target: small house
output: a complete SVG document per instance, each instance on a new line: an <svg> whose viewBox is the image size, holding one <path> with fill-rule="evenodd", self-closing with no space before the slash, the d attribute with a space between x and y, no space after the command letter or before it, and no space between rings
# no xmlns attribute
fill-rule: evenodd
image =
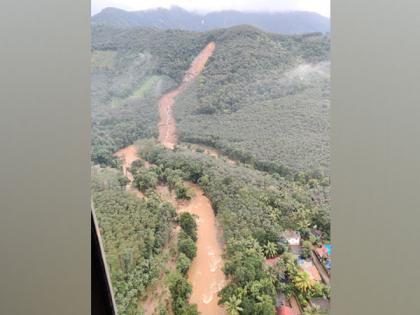
<svg viewBox="0 0 420 315"><path fill-rule="evenodd" d="M318 257L321 258L326 258L330 256L331 254L331 245L329 244L325 244L321 247L319 247L315 249L315 251Z"/></svg>
<svg viewBox="0 0 420 315"><path fill-rule="evenodd" d="M328 273L330 272L331 268L331 246L330 244L326 244L321 247L316 248L314 251L318 259L325 267Z"/></svg>
<svg viewBox="0 0 420 315"><path fill-rule="evenodd" d="M282 232L280 236L280 239L285 239L289 245L293 246L300 245L301 237L299 231L287 230L283 232Z"/></svg>

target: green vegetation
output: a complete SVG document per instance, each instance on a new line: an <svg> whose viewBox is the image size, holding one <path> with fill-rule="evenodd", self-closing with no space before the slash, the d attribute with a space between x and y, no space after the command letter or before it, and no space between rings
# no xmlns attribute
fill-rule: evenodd
<svg viewBox="0 0 420 315"><path fill-rule="evenodd" d="M179 252L184 254L186 256L191 260L196 256L196 251L197 249L194 241L188 234L183 231L181 231L178 236L179 240L178 241L178 248Z"/></svg>
<svg viewBox="0 0 420 315"><path fill-rule="evenodd" d="M324 315L328 314L326 312L321 310L321 308L317 305L313 305L315 306L310 306L306 308L305 307L304 314L302 315Z"/></svg>
<svg viewBox="0 0 420 315"><path fill-rule="evenodd" d="M180 220L180 225L183 231L195 241L197 240L197 225L194 218L190 213L184 212L180 214L179 222Z"/></svg>
<svg viewBox="0 0 420 315"><path fill-rule="evenodd" d="M169 288L172 298L172 310L175 315L198 315L197 306L188 304L188 300L192 290L191 286L183 275L177 272L171 273L170 280Z"/></svg>
<svg viewBox="0 0 420 315"><path fill-rule="evenodd" d="M191 32L179 31L165 31L154 29L132 29L122 30L110 27L98 26L92 28L92 73L91 77L92 103L92 160L95 164L110 165L115 166L116 159L111 156L116 150L132 143L138 139L156 136L158 119L157 100L164 92L176 86L194 58L206 43L206 36Z"/></svg>
<svg viewBox="0 0 420 315"><path fill-rule="evenodd" d="M261 170L277 172L281 174L298 171L309 172L320 170L327 175L329 163L329 37L318 33L292 36L265 33L253 27L242 26L199 33L185 31L149 29L145 28L121 29L95 25L92 35L92 127L92 159L95 163L113 165L112 153L140 138L154 137L157 133L158 112L156 107L159 96L180 82L191 61L210 40L214 40L217 46L204 71L192 86L178 96L175 111L179 139L183 141L205 144L216 148L236 160L248 163Z"/></svg>
<svg viewBox="0 0 420 315"><path fill-rule="evenodd" d="M315 34L288 36L264 33L252 27L240 26L212 33L217 48L200 76L191 87L178 96L175 111L178 135L182 141L204 144L215 147L231 158L252 164L263 170L280 168L280 173L289 168L293 171L310 171L320 169L327 174L329 162L329 39L326 35Z"/></svg>
<svg viewBox="0 0 420 315"><path fill-rule="evenodd" d="M143 192L146 192L146 190L155 188L158 182L158 177L156 173L153 169L139 168L141 169L138 169L134 176L134 186L139 190Z"/></svg>
<svg viewBox="0 0 420 315"><path fill-rule="evenodd" d="M181 274L186 275L189 269L191 262L191 261L185 254L181 252L178 257L177 259L176 266L176 270L181 273Z"/></svg>
<svg viewBox="0 0 420 315"><path fill-rule="evenodd" d="M302 250L301 257L305 259L307 259L311 257L312 243L310 241L305 240L302 244Z"/></svg>
<svg viewBox="0 0 420 315"><path fill-rule="evenodd" d="M169 240L172 228L175 221L175 210L172 205L161 201L156 194L149 194L147 200L141 200L133 194L122 190L118 184L118 177L123 175L116 170L104 169L96 169L93 179L94 184L92 194L93 200L104 245L119 314L126 315L139 314L137 309L138 301L151 281L157 277L164 263L161 253L164 245Z"/></svg>
<svg viewBox="0 0 420 315"><path fill-rule="evenodd" d="M298 298L299 303L305 310L310 309L308 302L310 298L317 297L330 298L330 287L322 283L316 282L309 277L309 274L302 270L297 264L296 257L286 252L278 261L277 264L273 267L272 272L277 275L276 284L277 290L284 292L287 297L289 297L293 294Z"/></svg>
<svg viewBox="0 0 420 315"><path fill-rule="evenodd" d="M197 306L194 304L192 305L188 302L192 289L186 278L186 276L192 260L196 254L196 247L195 243L197 232L197 226L193 216L190 214L185 212L180 215L179 216L178 220L182 229L178 235L178 255L176 263L176 271L170 275L169 285L169 289L171 293L172 301L172 310L175 315L198 315Z"/></svg>
<svg viewBox="0 0 420 315"><path fill-rule="evenodd" d="M328 188L320 185L311 185L306 181L285 178L255 170L246 165L232 165L202 154L179 148L174 151L167 150L149 143L149 146L142 145L142 157L156 165L165 173L178 172L184 174L184 178L199 184L211 201L219 222L223 228L226 245L224 272L229 277L229 283L220 293L220 302L226 304L231 308L233 303L242 309L241 314L273 314L278 277L272 275L263 264L265 258L274 256L283 251L283 246L277 244L280 232L286 229L296 229L308 240L312 235L310 229L316 223L327 238L329 234ZM194 249L191 242L186 241L181 250L190 259ZM183 219L183 224L187 230L191 223L191 219ZM186 237L182 231L179 238L183 242ZM319 224L321 218L325 218L324 224Z"/></svg>
<svg viewBox="0 0 420 315"><path fill-rule="evenodd" d="M97 192L107 190L111 190L115 191L124 190L129 180L122 174L122 172L114 168L105 168L93 167L91 171L91 190Z"/></svg>
<svg viewBox="0 0 420 315"><path fill-rule="evenodd" d="M186 278L191 261L196 256L197 225L194 217L187 213L176 216L173 206L162 201L153 190L160 184L164 184L180 199L189 199L193 196L184 181L197 182L210 200L223 233L225 246L224 257L224 271L229 281L219 296L229 314L274 314L275 296L278 291L295 295L306 312L316 312L307 305L310 297L330 296L329 287L313 282L287 251L287 246L279 241L279 234L286 229L299 231L303 240L302 257L309 257L312 244L330 239L330 185L328 176L329 154L328 132L329 128L329 37L321 34L293 35L268 34L249 26L243 26L200 33L173 30L141 29L122 29L94 26L92 36L92 159L95 165L92 169L93 200L97 213L120 315L136 315L138 299L159 273L168 258L176 258L172 271L165 277L171 297L171 311L164 304L159 311L177 315L198 314L196 306L188 303L192 288ZM121 161L112 155L115 151L140 139L156 137L158 117L157 103L160 96L177 85L192 60L209 41L216 41L216 49L203 72L192 85L177 97L175 110L178 138L187 143L205 144L239 162L234 164L208 156L199 148L195 152L180 146L171 151L155 145L153 141L142 142L140 155L153 166L137 160L129 167L134 179L132 185L144 193L145 199L140 199L125 190L128 180L121 172ZM175 223L179 223L181 229L168 257L161 254L168 241ZM263 260L281 255L275 267L267 267ZM313 234L314 229L321 232L321 236Z"/></svg>

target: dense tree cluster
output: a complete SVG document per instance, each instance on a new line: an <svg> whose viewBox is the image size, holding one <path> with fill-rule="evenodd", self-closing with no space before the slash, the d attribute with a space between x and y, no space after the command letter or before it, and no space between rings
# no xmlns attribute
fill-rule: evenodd
<svg viewBox="0 0 420 315"><path fill-rule="evenodd" d="M96 171L93 181L93 201L96 212L105 249L107 262L110 270L112 283L119 312L122 315L129 315L138 314L138 300L152 280L158 276L163 263L160 253L164 245L170 238L172 227L175 221L175 210L171 204L163 202L154 194L150 194L146 200L141 200L133 194L122 190L118 183L118 177L123 175L114 170L102 169Z"/></svg>
<svg viewBox="0 0 420 315"><path fill-rule="evenodd" d="M132 143L139 138L151 137L157 134L157 123L158 119L157 102L159 97L166 91L176 86L181 80L193 59L207 42L207 35L191 32L171 30L166 31L155 29L128 29L124 30L102 26L95 26L92 30L92 72L91 76L92 104L92 159L95 164L112 165L116 162L112 155L116 150Z"/></svg>
<svg viewBox="0 0 420 315"><path fill-rule="evenodd" d="M185 277L185 276L178 272L175 272L170 275L169 280L169 289L171 294L172 300L172 310L175 315L198 315L197 305L188 303L188 300L192 291L191 285Z"/></svg>
<svg viewBox="0 0 420 315"><path fill-rule="evenodd" d="M298 230L305 239L316 240L310 229L315 225L323 232L325 238L329 237L329 220L325 220L324 225L319 225L320 213L328 218L328 194L323 185L312 185L300 177L290 179L276 176L253 169L246 165L232 165L203 154L179 148L174 151L150 144L142 147L142 156L150 162L163 169L183 173L185 178L199 184L209 198L223 228L227 248L225 254L225 272L230 281L221 293L221 302L230 308L233 304L242 309L241 314L273 314L276 282L264 266L263 260L281 253L286 249L279 241L280 232L287 228ZM183 226L188 227L193 222L183 219ZM187 253L183 244L184 254L188 257Z"/></svg>
<svg viewBox="0 0 420 315"><path fill-rule="evenodd" d="M328 173L329 157L329 36L317 33L291 36L266 33L250 26L241 26L202 33L174 30L163 30L142 28L120 29L103 26L94 26L92 34L92 160L96 163L111 165L115 162L111 155L115 150L132 143L135 139L156 136L158 113L156 109L158 97L180 82L191 61L210 40L215 40L217 47L202 73L195 83L177 98L176 114L178 135L182 140L210 145L220 149L232 158L250 162L262 169L271 169L284 173L289 168L306 171L313 169L321 169Z"/></svg>
<svg viewBox="0 0 420 315"><path fill-rule="evenodd" d="M177 121L177 132L182 141L205 144L215 147L234 159L250 162L263 168L280 169L284 166L296 170L307 171L313 169L321 169L327 173L329 161L329 66L329 37L321 34L313 34L290 36L275 34L268 34L249 26L240 26L211 33L216 43L216 50L207 63L204 70L191 87L178 96L174 110Z"/></svg>
<svg viewBox="0 0 420 315"><path fill-rule="evenodd" d="M196 253L197 227L193 216L185 212L177 218L173 206L160 200L153 189L159 184L165 184L180 199L191 199L191 193L185 184L186 180L199 184L211 202L223 231L226 247L224 255L224 271L230 282L220 293L220 300L230 314L274 314L275 290L295 295L304 307L310 297L329 296L329 288L312 282L287 252L274 268L266 267L263 260L287 251L287 246L279 241L279 233L286 229L298 230L304 239L302 256L309 257L311 245L320 241L314 230L320 231L324 240L330 238L329 181L328 175L329 153L328 133L329 89L329 37L321 34L293 35L267 34L253 27L243 26L200 33L181 31L134 28L125 30L95 25L92 35L92 162L97 165L92 169L93 202L97 213L120 315L137 315L137 301L145 289L158 274L164 263L161 252L176 221L181 227L172 255L176 258L175 270L170 273L168 284L173 315L197 315L197 306L188 304L191 288L186 277L190 264ZM133 185L147 196L143 201L125 190L128 180L120 171L121 161L112 153L138 139L156 137L158 116L157 103L161 95L178 84L192 60L209 41L216 41L216 51L208 61L204 71L190 87L177 97L175 111L179 140L213 146L239 163L234 165L208 156L198 150L194 152L178 147L170 152L148 140L141 145L141 157L155 165L151 166L135 161L129 168L134 177Z"/></svg>
<svg viewBox="0 0 420 315"><path fill-rule="evenodd" d="M181 231L178 235L178 254L176 264L176 271L171 274L169 278L169 289L171 293L172 303L172 310L175 315L198 315L197 305L192 305L188 302L192 289L186 278L186 275L189 269L192 260L196 254L196 247L195 242L197 238L197 226L194 217L189 213L185 212L180 214L178 220L181 227Z"/></svg>
<svg viewBox="0 0 420 315"><path fill-rule="evenodd" d="M303 270L298 264L296 260L296 257L288 253L286 253L279 259L271 271L277 276L275 283L277 289L285 293L288 298L293 294L297 297L300 305L305 309L309 307L309 303L308 302L310 298L321 297L330 299L331 291L330 287L320 282L317 282L310 278L309 274Z"/></svg>

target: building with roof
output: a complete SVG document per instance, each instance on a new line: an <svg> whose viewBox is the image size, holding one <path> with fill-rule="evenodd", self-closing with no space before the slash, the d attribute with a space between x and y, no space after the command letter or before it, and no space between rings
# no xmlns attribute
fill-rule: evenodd
<svg viewBox="0 0 420 315"><path fill-rule="evenodd" d="M319 261L322 263L328 273L330 273L331 267L331 245L329 244L324 244L322 247L318 247L314 249L314 252Z"/></svg>
<svg viewBox="0 0 420 315"><path fill-rule="evenodd" d="M290 246L291 245L300 245L301 237L299 232L298 231L290 230L286 230L281 233L280 238L284 238Z"/></svg>
<svg viewBox="0 0 420 315"><path fill-rule="evenodd" d="M321 258L322 258L328 255L328 251L326 247L324 246L320 247L319 247L315 249L316 254Z"/></svg>

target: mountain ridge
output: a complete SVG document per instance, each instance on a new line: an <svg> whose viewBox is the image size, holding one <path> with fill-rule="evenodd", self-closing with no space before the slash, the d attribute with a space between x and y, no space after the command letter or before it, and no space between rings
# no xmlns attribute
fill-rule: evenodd
<svg viewBox="0 0 420 315"><path fill-rule="evenodd" d="M91 21L93 25L108 25L121 28L138 27L155 27L163 29L176 29L202 32L219 28L226 28L244 24L248 24L259 28L267 32L290 34L296 34L316 32L328 33L330 30L330 19L317 13L304 11L264 12L245 12L232 10L216 11L203 14L188 11L178 7L172 7L169 9L160 8L140 11L128 11L116 8L109 7L104 9L100 12L91 17Z"/></svg>

